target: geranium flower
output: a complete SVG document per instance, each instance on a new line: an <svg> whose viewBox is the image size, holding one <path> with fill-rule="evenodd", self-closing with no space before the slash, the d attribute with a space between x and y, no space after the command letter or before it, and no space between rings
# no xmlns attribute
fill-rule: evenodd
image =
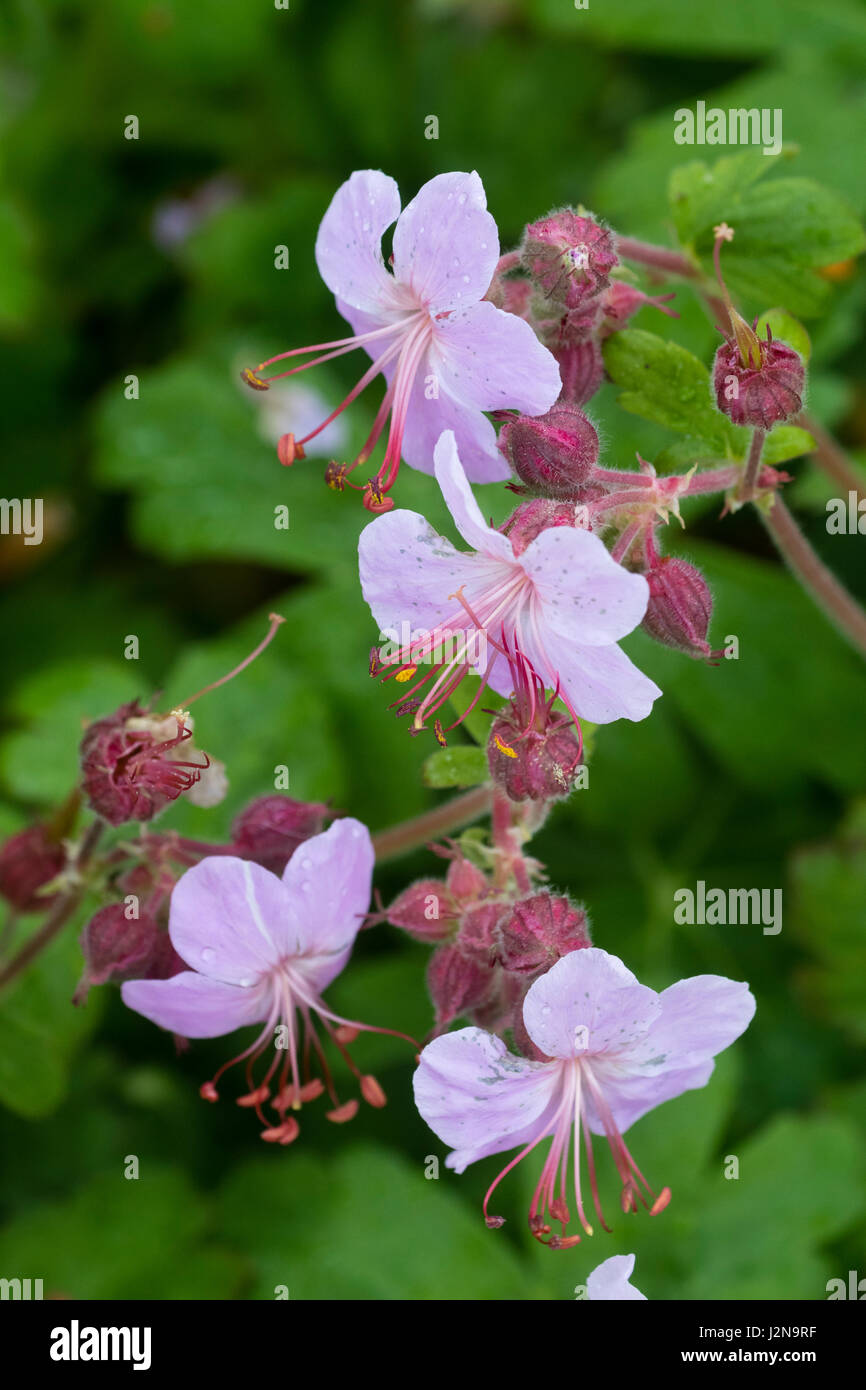
<svg viewBox="0 0 866 1390"><path fill-rule="evenodd" d="M357 1099L340 1104L319 1035L319 1026L337 1048L358 1080L362 1096L373 1106L385 1105L385 1096L375 1077L360 1074L345 1046L366 1026L341 1018L327 1008L320 994L347 964L360 925L369 906L374 855L369 832L360 822L346 817L303 843L293 854L280 878L256 863L230 856L208 857L184 874L173 890L168 931L175 950L191 969L164 980L134 980L121 987L125 1004L164 1028L188 1038L213 1038L254 1023L264 1024L256 1038L200 1088L204 1099L217 1100L216 1083L228 1067L245 1060L248 1091L237 1103L255 1109L267 1141L288 1144L298 1137L299 1127L293 1112L326 1090L333 1104L327 1118L341 1123L357 1113ZM258 1084L252 1077L253 1064L270 1050L274 1054ZM267 1119L261 1109L269 1099L278 1121ZM322 1077L311 1075L314 1062Z"/></svg>
<svg viewBox="0 0 866 1390"><path fill-rule="evenodd" d="M334 465L327 474L331 485L342 490L350 471L367 462L390 417L386 456L375 479L366 484L364 501L369 510L386 510L393 504L386 495L396 479L401 457L412 467L430 473L434 443L445 428L455 431L471 478L479 482L505 479L509 472L496 447L495 429L483 412L512 407L530 416L546 412L562 389L558 365L525 321L484 300L499 259L498 233L478 173L446 173L430 179L402 212L396 181L376 170L357 171L338 189L322 221L316 243L316 259L321 276L336 297L337 308L353 329L354 336L283 353L242 374L255 389L361 347L374 361L340 405L319 426L300 438L286 434L279 447L282 463L304 457L304 447L381 372L388 386L367 442L351 465ZM316 359L264 379L260 374L274 363L316 352ZM392 272L383 263L381 245L383 234L394 222Z"/></svg>
<svg viewBox="0 0 866 1390"><path fill-rule="evenodd" d="M600 948L588 947L566 955L530 986L523 1007L524 1026L542 1061L513 1056L498 1037L472 1027L437 1038L423 1050L414 1081L417 1109L437 1135L455 1148L445 1162L459 1173L479 1159L515 1148L521 1150L498 1175L486 1194L483 1211L489 1227L502 1225L503 1218L487 1214L490 1197L504 1176L547 1137L553 1138L529 1211L529 1226L536 1238L556 1249L578 1243L580 1235L566 1233L571 1218L567 1197L570 1152L577 1217L586 1234L593 1234L585 1212L580 1165L580 1141L583 1134L590 1190L599 1222L607 1229L599 1197L591 1135L605 1135L622 1185L621 1204L626 1213L643 1204L655 1215L671 1200L669 1188L653 1192L626 1145L623 1134L636 1120L664 1101L707 1083L714 1066L713 1057L740 1036L754 1015L755 1001L745 984L710 975L683 979L659 994L641 984L619 959ZM561 1224L561 1234L552 1234L551 1221Z"/></svg>
<svg viewBox="0 0 866 1390"><path fill-rule="evenodd" d="M595 1268L586 1279L587 1298L591 1301L612 1301L616 1300L635 1301L647 1301L646 1296L629 1282L634 1269L635 1254L611 1256Z"/></svg>
<svg viewBox="0 0 866 1390"><path fill-rule="evenodd" d="M600 724L624 717L636 720L646 717L661 690L632 664L616 643L641 622L650 592L645 577L622 569L595 534L575 527L555 526L544 530L517 555L510 539L485 523L462 466L453 432L442 434L434 451L435 474L458 531L473 550L461 553L415 512L402 509L374 519L360 535L359 552L361 589L383 634L398 635L377 656L372 669L407 685L424 666L424 673L403 694L397 712L412 711L414 729L419 730L451 696L464 677L472 671L500 695L518 694L519 714L528 731L534 722L538 682L558 693L578 727L580 716Z"/></svg>

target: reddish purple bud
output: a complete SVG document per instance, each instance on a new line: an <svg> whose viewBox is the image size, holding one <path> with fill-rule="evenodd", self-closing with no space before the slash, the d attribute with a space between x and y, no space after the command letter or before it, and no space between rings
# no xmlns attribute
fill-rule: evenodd
<svg viewBox="0 0 866 1390"><path fill-rule="evenodd" d="M457 938L457 944L464 953L480 963L493 966L498 949L498 936L497 929L506 907L502 902L495 901L477 903L461 914Z"/></svg>
<svg viewBox="0 0 866 1390"><path fill-rule="evenodd" d="M569 209L563 209L527 226L521 251L523 264L544 297L572 310L598 295L607 287L609 274L618 262L612 232L590 217L580 215Z"/></svg>
<svg viewBox="0 0 866 1390"><path fill-rule="evenodd" d="M713 655L706 638L712 613L712 598L705 580L695 567L679 557L663 557L646 575L650 589L650 596L642 625L647 632L660 643L681 651L697 659L705 659Z"/></svg>
<svg viewBox="0 0 866 1390"><path fill-rule="evenodd" d="M520 505L505 524L503 528L512 544L515 556L520 556L542 531L555 526L565 526L574 527L576 523L575 507L574 503L560 502L545 498L535 498Z"/></svg>
<svg viewBox="0 0 866 1390"><path fill-rule="evenodd" d="M574 498L589 480L599 456L599 439L594 427L580 409L560 403L555 405L544 415L536 417L519 416L509 420L503 425L498 438L498 448L524 483L533 489L556 498Z"/></svg>
<svg viewBox="0 0 866 1390"><path fill-rule="evenodd" d="M130 820L147 821L195 784L211 764L205 753L194 759L185 755L191 750L192 721L189 715L179 709L166 716L148 713L134 700L112 714L89 725L81 743L81 761L84 791L91 808L111 824L118 825Z"/></svg>
<svg viewBox="0 0 866 1390"><path fill-rule="evenodd" d="M458 854L450 864L446 876L447 886L454 899L459 903L468 902L475 900L487 893L489 885L486 877L483 872L462 854Z"/></svg>
<svg viewBox="0 0 866 1390"><path fill-rule="evenodd" d="M115 903L100 909L84 928L80 942L85 961L85 968L74 996L74 1003L83 1003L91 986L134 979L166 979L188 968L175 951L167 932L159 924L155 916L144 907L138 917L129 918L127 904Z"/></svg>
<svg viewBox="0 0 866 1390"><path fill-rule="evenodd" d="M456 1018L481 1007L495 989L495 973L492 967L486 966L464 954L457 945L442 945L435 951L430 961L427 974L427 983L435 1011L436 1027L439 1032Z"/></svg>
<svg viewBox="0 0 866 1390"><path fill-rule="evenodd" d="M713 369L713 385L718 409L727 415L733 423L768 430L776 423L790 419L800 413L805 380L805 368L800 355L785 343L772 339L769 329L767 339L762 340L741 320L738 338L727 339L717 352Z"/></svg>
<svg viewBox="0 0 866 1390"><path fill-rule="evenodd" d="M234 820L232 828L232 848L239 857L256 862L275 874L281 874L295 850L303 842L322 831L326 820L331 813L324 803L306 803L278 794L258 798L249 804Z"/></svg>
<svg viewBox="0 0 866 1390"><path fill-rule="evenodd" d="M569 793L581 762L581 747L570 720L552 715L542 706L537 728L521 729L521 717L518 711L496 719L492 725L487 751L489 768L493 779L506 793L511 801L544 801L562 798Z"/></svg>
<svg viewBox="0 0 866 1390"><path fill-rule="evenodd" d="M445 882L437 879L422 879L411 885L399 895L383 913L373 920L385 920L404 931L417 940L431 942L444 940L454 934L456 919L456 904Z"/></svg>
<svg viewBox="0 0 866 1390"><path fill-rule="evenodd" d="M603 317L600 330L602 337L607 337L611 333L624 327L630 318L646 305L651 305L670 317L680 317L674 311L666 307L667 302L675 298L675 292L660 296L650 296L633 286L623 281L613 281L605 292L603 298Z"/></svg>
<svg viewBox="0 0 866 1390"><path fill-rule="evenodd" d="M543 973L561 957L591 944L587 916L583 908L574 907L566 897L552 895L545 891L516 903L500 926L499 960L505 970L523 975L537 975Z"/></svg>
<svg viewBox="0 0 866 1390"><path fill-rule="evenodd" d="M52 839L46 826L40 822L28 827L9 838L0 848L0 895L20 912L34 912L50 907L54 894L42 895L39 891L62 871L66 863L66 852L62 844Z"/></svg>

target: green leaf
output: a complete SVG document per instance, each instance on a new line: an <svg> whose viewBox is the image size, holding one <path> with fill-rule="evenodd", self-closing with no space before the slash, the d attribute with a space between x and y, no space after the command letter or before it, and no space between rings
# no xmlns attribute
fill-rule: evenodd
<svg viewBox="0 0 866 1390"><path fill-rule="evenodd" d="M803 987L813 1003L832 1020L842 1025L857 1043L866 1042L866 932L864 928L863 906L866 901L866 834L855 836L840 836L836 843L798 851L791 864L791 881L793 892L793 927L816 963L807 967L802 978Z"/></svg>
<svg viewBox="0 0 866 1390"><path fill-rule="evenodd" d="M610 377L621 389L619 404L626 410L678 432L692 436L715 448L723 458L736 453L735 444L739 434L716 408L711 396L709 370L695 356L677 343L663 339L645 330L628 329L611 335L604 344L605 366Z"/></svg>
<svg viewBox="0 0 866 1390"><path fill-rule="evenodd" d="M734 1145L730 1153L739 1160L739 1177L726 1179L721 1163L716 1175L706 1182L691 1264L691 1274L679 1296L689 1299L825 1299L827 1278L837 1271L817 1254L820 1247L851 1225L863 1210L866 1167L863 1144L853 1126L840 1119L816 1116L779 1116L745 1145Z"/></svg>
<svg viewBox="0 0 866 1390"><path fill-rule="evenodd" d="M721 260L724 278L735 300L774 302L793 313L808 315L818 313L829 292L830 284L815 273L817 269L852 258L866 248L866 237L858 217L841 196L808 178L763 178L777 161L750 150L718 161L712 168L698 161L673 172L669 188L672 211L682 246L698 257L707 276L714 276L712 257L715 224L726 221L734 230L734 239L722 247Z"/></svg>
<svg viewBox="0 0 866 1390"><path fill-rule="evenodd" d="M437 750L426 759L423 768L423 775L426 785L436 788L471 787L490 780L485 749L474 745L455 745Z"/></svg>
<svg viewBox="0 0 866 1390"><path fill-rule="evenodd" d="M412 1162L378 1146L360 1144L325 1161L301 1152L279 1155L283 1162L255 1159L235 1169L220 1196L220 1229L245 1250L256 1271L255 1298L272 1299L278 1286L287 1286L290 1299L488 1300L538 1297L539 1284L506 1240L492 1238L478 1211L466 1207L454 1188L462 1181L445 1168L438 1140L427 1135ZM438 1178L426 1178L432 1156L438 1161Z"/></svg>
<svg viewBox="0 0 866 1390"><path fill-rule="evenodd" d="M93 902L79 911L57 939L4 992L0 1023L0 1102L17 1113L34 1119L52 1113L65 1097L72 1060L79 1045L98 1023L102 1010L101 996L92 993L85 1007L73 1007L71 999L84 965L78 943L78 927L98 906ZM43 918L28 917L23 924L30 934L36 931ZM14 943L21 946L26 938L19 927Z"/></svg>

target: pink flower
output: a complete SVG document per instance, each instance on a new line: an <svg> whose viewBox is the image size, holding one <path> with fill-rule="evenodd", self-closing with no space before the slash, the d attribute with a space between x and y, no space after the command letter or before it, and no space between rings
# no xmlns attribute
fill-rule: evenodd
<svg viewBox="0 0 866 1390"><path fill-rule="evenodd" d="M498 233L478 173L445 173L430 179L402 212L396 181L377 170L357 171L338 189L322 221L316 243L317 266L355 336L280 354L243 375L248 384L263 390L273 380L362 347L374 361L339 407L322 424L300 439L285 435L279 453L284 464L304 455L304 447L381 372L388 387L367 442L351 465L333 465L327 479L341 490L351 470L367 462L390 416L387 450L377 476L365 486L365 505L375 512L392 505L386 495L396 479L401 457L412 467L430 473L434 443L444 429L454 430L471 477L478 482L505 479L509 473L497 450L495 429L483 412L512 407L530 416L544 413L556 401L561 385L558 365L525 321L484 300L499 259ZM312 353L320 354L315 360L262 379L260 372L277 361ZM381 244L384 232L394 222L392 274L383 263Z"/></svg>
<svg viewBox="0 0 866 1390"><path fill-rule="evenodd" d="M591 1301L647 1301L645 1295L629 1282L634 1269L635 1255L614 1255L597 1266L587 1278L587 1298Z"/></svg>
<svg viewBox="0 0 866 1390"><path fill-rule="evenodd" d="M333 1105L327 1117L338 1122L352 1118L359 1106L355 1099L340 1105L319 1036L320 1026L340 1052L359 1081L362 1096L373 1106L385 1105L385 1097L375 1077L360 1075L345 1048L363 1025L342 1019L327 1008L320 994L344 968L369 903L374 855L368 830L359 822L346 817L298 847L280 878L255 863L228 856L206 858L182 876L172 894L169 928L171 943L190 969L165 980L136 980L122 985L125 1004L167 1030L190 1038L213 1038L254 1023L264 1024L256 1038L200 1089L204 1099L217 1100L216 1082L228 1067L245 1059L248 1091L237 1103L255 1108L267 1141L289 1144L300 1130L294 1115L285 1115L327 1090ZM253 1062L271 1050L274 1054L260 1083L254 1083ZM266 1118L261 1107L270 1099L272 1083L278 1089L270 1102L278 1121ZM323 1078L311 1076L311 1062L317 1062Z"/></svg>
<svg viewBox="0 0 866 1390"><path fill-rule="evenodd" d="M374 519L361 534L359 548L361 589L383 634L392 635L390 645L380 650L373 673L386 669L402 686L414 680L401 698L400 711L413 713L413 728L418 731L450 697L465 675L473 671L502 696L523 690L532 709L537 681L558 693L577 724L579 716L600 724L624 717L636 720L646 717L660 691L615 644L641 622L650 594L646 580L616 564L598 536L566 525L547 528L517 554L511 540L485 523L460 461L454 434L448 431L438 440L434 455L436 477L459 532L473 550L460 553L417 513L402 509Z"/></svg>
<svg viewBox="0 0 866 1390"><path fill-rule="evenodd" d="M521 1151L499 1174L485 1196L484 1213L489 1226L500 1226L503 1218L487 1215L490 1196L504 1176L547 1137L553 1138L529 1211L530 1230L541 1242L563 1249L581 1239L566 1232L571 1217L567 1200L568 1157L573 1154L573 1185L578 1221L589 1236L593 1231L585 1213L580 1166L580 1140L583 1133L590 1189L598 1218L607 1230L599 1199L591 1134L606 1136L622 1186L622 1210L635 1211L639 1202L656 1214L669 1204L670 1190L654 1194L626 1145L622 1133L649 1110L687 1090L704 1086L713 1072L713 1057L740 1036L754 1015L755 1002L746 985L708 974L680 981L659 994L641 984L618 958L594 946L568 953L531 985L524 1002L523 1019L529 1037L546 1060L533 1061L510 1054L500 1039L477 1028L459 1030L436 1039L424 1049L414 1081L416 1104L423 1118L443 1141L454 1146L446 1164L459 1172L481 1158L515 1148ZM552 1221L561 1224L561 1234L552 1234Z"/></svg>

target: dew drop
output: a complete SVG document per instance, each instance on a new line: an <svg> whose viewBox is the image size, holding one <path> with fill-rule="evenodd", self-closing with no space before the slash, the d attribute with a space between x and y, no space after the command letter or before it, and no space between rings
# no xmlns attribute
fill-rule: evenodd
<svg viewBox="0 0 866 1390"><path fill-rule="evenodd" d="M206 964L212 962L215 958L215 951L211 948L204 948L201 952L202 961Z"/></svg>

